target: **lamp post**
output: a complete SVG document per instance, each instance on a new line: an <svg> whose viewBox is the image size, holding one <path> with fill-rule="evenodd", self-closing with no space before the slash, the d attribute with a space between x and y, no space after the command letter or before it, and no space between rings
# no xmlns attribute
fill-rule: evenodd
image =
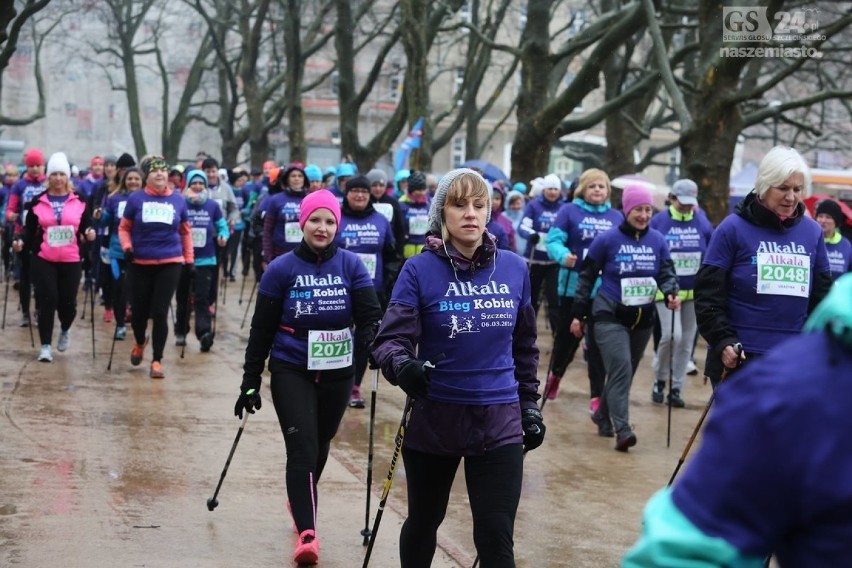
<svg viewBox="0 0 852 568"><path fill-rule="evenodd" d="M773 147L777 146L778 140L778 134L779 112L778 107L780 107L782 103L778 100L774 100L769 102L769 108L774 109L773 116Z"/></svg>

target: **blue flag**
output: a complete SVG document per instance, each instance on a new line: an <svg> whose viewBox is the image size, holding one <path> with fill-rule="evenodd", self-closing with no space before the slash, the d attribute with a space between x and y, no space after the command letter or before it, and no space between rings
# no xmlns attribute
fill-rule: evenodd
<svg viewBox="0 0 852 568"><path fill-rule="evenodd" d="M411 153L412 149L419 149L421 145L423 121L420 117L413 127L395 155L395 171L399 171L405 168Z"/></svg>

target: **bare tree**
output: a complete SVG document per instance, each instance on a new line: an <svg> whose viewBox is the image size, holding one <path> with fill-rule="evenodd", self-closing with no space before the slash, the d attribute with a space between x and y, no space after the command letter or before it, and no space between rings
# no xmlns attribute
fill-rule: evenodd
<svg viewBox="0 0 852 568"><path fill-rule="evenodd" d="M7 1L0 4L0 101L2 101L3 83L3 76L17 48L22 31L25 25L32 22L33 17L50 3L50 0L28 0L24 2ZM30 115L21 117L0 115L0 125L15 126L22 126L37 121L45 116L45 102L44 85L41 68L40 59L41 48L45 36L36 37L34 32L34 74L36 83L38 98L36 109Z"/></svg>

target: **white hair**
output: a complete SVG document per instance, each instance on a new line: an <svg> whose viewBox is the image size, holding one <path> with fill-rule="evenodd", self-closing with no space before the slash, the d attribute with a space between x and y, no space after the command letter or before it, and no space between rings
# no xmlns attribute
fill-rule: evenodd
<svg viewBox="0 0 852 568"><path fill-rule="evenodd" d="M759 198L763 198L770 187L782 184L794 173L801 173L804 178L804 195L811 195L811 184L812 178L810 169L802 156L794 149L783 146L776 146L769 151L760 162L755 183L755 192Z"/></svg>

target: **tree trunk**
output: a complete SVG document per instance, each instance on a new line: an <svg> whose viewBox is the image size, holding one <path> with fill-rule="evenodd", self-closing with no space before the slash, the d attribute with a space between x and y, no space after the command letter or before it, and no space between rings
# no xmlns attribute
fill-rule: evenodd
<svg viewBox="0 0 852 568"><path fill-rule="evenodd" d="M135 150L138 160L147 155L147 149L142 126L140 106L139 88L134 58L133 53L132 38L121 37L122 47L123 63L131 133L133 138Z"/></svg>
<svg viewBox="0 0 852 568"><path fill-rule="evenodd" d="M428 21L428 3L417 0L404 0L401 6L401 17L402 41L406 55L407 63L405 79L406 84L403 96L406 97L408 110L408 124L411 128L419 118L423 118L423 131L420 148L414 151L409 161L409 169L427 170L431 169L432 154L431 147L433 125L431 119L428 72L429 41L426 35L434 32L422 24Z"/></svg>
<svg viewBox="0 0 852 568"><path fill-rule="evenodd" d="M290 157L291 162L298 161L303 163L307 162L307 148L305 132L304 115L302 104L302 86L304 74L304 64L302 52L300 32L301 24L299 15L300 9L298 0L287 0L287 13L284 24L285 30L284 39L285 43L286 59L288 63L287 70L287 78L285 84L285 97L287 106L288 122L288 133Z"/></svg>

